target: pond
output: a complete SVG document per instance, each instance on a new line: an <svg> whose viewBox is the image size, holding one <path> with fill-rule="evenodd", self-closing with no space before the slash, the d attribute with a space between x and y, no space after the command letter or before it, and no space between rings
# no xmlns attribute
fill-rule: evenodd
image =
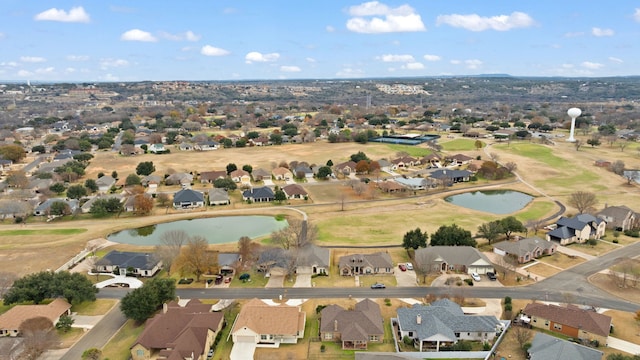
<svg viewBox="0 0 640 360"><path fill-rule="evenodd" d="M509 190L491 190L487 191L477 191L464 193L450 196L444 200L456 205L476 210L498 214L509 214L518 211L522 209L533 200L532 196L521 192Z"/></svg>
<svg viewBox="0 0 640 360"><path fill-rule="evenodd" d="M233 243L238 241L240 237L246 236L251 238L255 238L267 235L275 231L285 228L288 224L286 220L279 221L275 218L271 216L225 216L221 217L203 218L176 221L152 225L139 228L125 230L114 233L107 236L108 240L120 243L138 245L156 245L160 244L160 238L165 232L175 230L184 230L190 236L202 236L211 244Z"/></svg>

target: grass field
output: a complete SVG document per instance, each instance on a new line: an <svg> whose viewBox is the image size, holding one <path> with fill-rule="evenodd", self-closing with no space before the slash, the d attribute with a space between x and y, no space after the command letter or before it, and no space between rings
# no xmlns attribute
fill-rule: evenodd
<svg viewBox="0 0 640 360"><path fill-rule="evenodd" d="M454 140L446 141L442 141L441 144L444 151L451 152L465 151L478 150L475 146L475 141L478 139L456 139ZM485 142L481 141L485 147Z"/></svg>
<svg viewBox="0 0 640 360"><path fill-rule="evenodd" d="M0 230L0 236L17 236L38 235L42 236L49 235L72 235L84 233L88 229L44 229L40 230L24 229L15 229L13 230Z"/></svg>

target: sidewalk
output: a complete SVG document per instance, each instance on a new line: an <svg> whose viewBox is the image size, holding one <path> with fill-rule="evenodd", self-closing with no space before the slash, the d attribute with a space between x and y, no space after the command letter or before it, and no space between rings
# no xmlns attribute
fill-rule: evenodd
<svg viewBox="0 0 640 360"><path fill-rule="evenodd" d="M593 259L597 257L578 251L574 249L563 246L557 246L557 251L570 256L574 256L583 258L588 261Z"/></svg>

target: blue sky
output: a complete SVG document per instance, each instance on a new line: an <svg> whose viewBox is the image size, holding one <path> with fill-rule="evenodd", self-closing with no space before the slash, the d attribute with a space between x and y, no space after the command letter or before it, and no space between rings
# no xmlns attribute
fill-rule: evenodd
<svg viewBox="0 0 640 360"><path fill-rule="evenodd" d="M177 1L153 0L120 1L100 0L1 0L0 5L0 80L23 81L251 80L258 79L322 79L462 75L505 73L518 76L611 76L640 75L640 1L618 0L607 1L547 0L530 1L476 0L341 1L333 0L189 0Z"/></svg>

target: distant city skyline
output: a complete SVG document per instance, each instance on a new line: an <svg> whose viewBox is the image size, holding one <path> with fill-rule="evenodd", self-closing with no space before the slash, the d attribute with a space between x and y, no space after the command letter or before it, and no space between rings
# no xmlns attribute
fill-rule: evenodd
<svg viewBox="0 0 640 360"><path fill-rule="evenodd" d="M603 77L640 75L640 2L625 1L587 2L574 0L522 2L491 0L434 1L430 0L386 1L338 1L334 0L274 1L219 0L213 1L127 1L49 0L35 1L3 0L0 7L0 80L42 82L83 81L88 82L161 80L260 80L369 78L506 74L517 76Z"/></svg>

